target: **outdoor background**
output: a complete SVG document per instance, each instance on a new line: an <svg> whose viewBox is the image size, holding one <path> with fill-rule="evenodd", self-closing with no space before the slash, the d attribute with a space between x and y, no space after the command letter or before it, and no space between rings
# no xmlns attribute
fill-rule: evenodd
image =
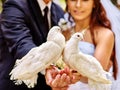
<svg viewBox="0 0 120 90"><path fill-rule="evenodd" d="M65 0L52 0L54 1L60 5L64 10L65 8ZM114 4L120 9L120 0L111 0L113 3ZM2 10L2 2L6 1L4 0L0 0L0 13Z"/></svg>

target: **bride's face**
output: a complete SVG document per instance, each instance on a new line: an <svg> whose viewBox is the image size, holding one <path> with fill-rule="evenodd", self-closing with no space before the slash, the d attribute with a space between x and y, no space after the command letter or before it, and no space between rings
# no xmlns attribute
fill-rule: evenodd
<svg viewBox="0 0 120 90"><path fill-rule="evenodd" d="M94 7L94 0L67 0L68 10L74 19L75 20L84 20L90 18L91 16L92 11Z"/></svg>

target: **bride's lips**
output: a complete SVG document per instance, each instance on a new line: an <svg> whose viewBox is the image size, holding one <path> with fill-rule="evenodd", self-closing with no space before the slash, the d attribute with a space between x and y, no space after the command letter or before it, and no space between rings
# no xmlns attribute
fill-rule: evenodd
<svg viewBox="0 0 120 90"><path fill-rule="evenodd" d="M74 13L79 15L84 13L84 11L82 11L74 10Z"/></svg>

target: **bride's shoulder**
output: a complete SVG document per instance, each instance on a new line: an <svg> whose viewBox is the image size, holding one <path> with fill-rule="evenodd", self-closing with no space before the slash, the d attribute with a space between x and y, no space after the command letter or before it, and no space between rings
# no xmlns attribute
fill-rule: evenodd
<svg viewBox="0 0 120 90"><path fill-rule="evenodd" d="M114 35L113 31L111 29L103 27L95 27L95 34L99 35L103 35L101 36L106 35Z"/></svg>
<svg viewBox="0 0 120 90"><path fill-rule="evenodd" d="M111 29L103 27L96 27L95 30L95 36L97 39L97 41L106 40L114 40L114 34Z"/></svg>

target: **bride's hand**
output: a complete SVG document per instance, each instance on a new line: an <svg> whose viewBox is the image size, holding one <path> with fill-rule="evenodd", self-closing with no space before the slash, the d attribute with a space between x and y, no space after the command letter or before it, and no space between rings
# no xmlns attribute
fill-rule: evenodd
<svg viewBox="0 0 120 90"><path fill-rule="evenodd" d="M73 84L79 81L80 81L81 77L81 73L80 75L77 71L73 70L71 70L71 71L70 75L72 79L71 80L72 85Z"/></svg>
<svg viewBox="0 0 120 90"><path fill-rule="evenodd" d="M45 74L46 82L47 84L52 87L53 90L67 90L68 87L71 83L70 79L71 81L71 77L69 75L70 72L69 69L66 68L62 70L58 70L57 67L51 66L50 68L46 69L46 76Z"/></svg>

